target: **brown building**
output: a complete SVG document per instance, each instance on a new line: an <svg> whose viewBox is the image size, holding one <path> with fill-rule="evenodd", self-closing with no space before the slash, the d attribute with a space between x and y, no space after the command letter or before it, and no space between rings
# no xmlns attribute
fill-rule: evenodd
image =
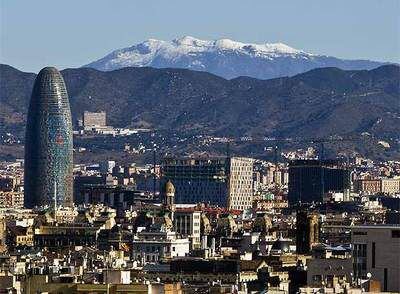
<svg viewBox="0 0 400 294"><path fill-rule="evenodd" d="M380 179L359 179L354 182L354 187L355 191L360 192L365 192L373 194L377 193L394 194L399 193L400 191L400 179L390 178L384 178Z"/></svg>
<svg viewBox="0 0 400 294"><path fill-rule="evenodd" d="M306 254L310 253L313 245L319 243L320 228L319 217L317 213L310 213L306 211L308 210L299 209L296 216L296 250L298 254Z"/></svg>
<svg viewBox="0 0 400 294"><path fill-rule="evenodd" d="M378 179L359 179L355 181L354 186L355 191L360 192L366 192L374 194L377 193L381 192L381 181Z"/></svg>

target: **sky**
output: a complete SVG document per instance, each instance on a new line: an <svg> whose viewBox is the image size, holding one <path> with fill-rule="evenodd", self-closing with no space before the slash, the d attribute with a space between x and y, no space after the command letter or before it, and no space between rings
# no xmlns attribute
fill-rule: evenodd
<svg viewBox="0 0 400 294"><path fill-rule="evenodd" d="M273 1L267 0L196 0L140 0L70 0L66 1L52 0L0 0L0 63L8 64L24 71L35 72L46 66L55 66L61 69L81 66L98 59L116 49L127 47L151 38L170 40L188 35L202 39L229 38L240 42L263 43L282 42L294 48L317 54L321 54L350 59L367 59L381 61L400 62L400 0L277 0Z"/></svg>

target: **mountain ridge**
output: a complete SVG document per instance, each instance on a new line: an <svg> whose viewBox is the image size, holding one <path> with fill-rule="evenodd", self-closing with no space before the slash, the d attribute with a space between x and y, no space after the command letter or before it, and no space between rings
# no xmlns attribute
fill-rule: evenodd
<svg viewBox="0 0 400 294"><path fill-rule="evenodd" d="M141 67L148 66L158 68L184 68L199 71L206 71L230 80L239 76L248 76L260 79L269 79L282 76L292 76L315 68L328 67L332 66L347 70L371 69L387 63L367 60L349 60L337 58L332 56L313 54L294 48L282 43L270 43L260 44L239 42L228 39L206 40L197 39L190 36L167 41L152 39L124 48L115 50L99 59L82 66L95 68L102 71L108 71L126 67Z"/></svg>
<svg viewBox="0 0 400 294"><path fill-rule="evenodd" d="M335 135L358 134L365 132L381 137L398 138L400 131L400 90L399 81L400 67L396 65L386 65L373 70L347 71L334 68L315 69L292 77L285 77L266 80L244 77L228 80L212 74L184 69L127 68L106 72L99 71L89 68L67 69L62 71L68 90L73 117L76 122L84 110L95 111L106 110L108 122L115 127L147 127L179 133L204 134L219 136L230 136L317 137ZM25 73L5 65L0 65L0 133L10 132L17 134L22 140L27 109L35 74Z"/></svg>

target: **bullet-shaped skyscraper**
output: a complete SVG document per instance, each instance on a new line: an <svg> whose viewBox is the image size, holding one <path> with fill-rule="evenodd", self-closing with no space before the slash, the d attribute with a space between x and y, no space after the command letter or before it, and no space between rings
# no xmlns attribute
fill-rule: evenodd
<svg viewBox="0 0 400 294"><path fill-rule="evenodd" d="M25 176L24 181L25 189L25 206L29 208L37 206L73 206L72 186L73 182L73 147L71 114L68 96L63 78L58 70L52 67L46 67L40 71L35 81L29 107L27 121L25 141Z"/></svg>

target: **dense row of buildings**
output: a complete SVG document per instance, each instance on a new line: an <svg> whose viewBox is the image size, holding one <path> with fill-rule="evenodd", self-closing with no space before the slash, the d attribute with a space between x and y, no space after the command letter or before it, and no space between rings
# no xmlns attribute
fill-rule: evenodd
<svg viewBox="0 0 400 294"><path fill-rule="evenodd" d="M72 165L72 125L66 89L60 73L55 68L44 68L36 79L29 109L24 161L0 162L0 288L12 293L292 293L329 293L400 292L400 251L400 161L376 162L360 158L349 160L317 160L312 148L301 154L292 151L285 155L287 162L271 162L246 157L170 156L163 158L158 166L155 162L143 165L109 160L96 163ZM83 133L107 132L105 113L83 112Z"/></svg>

